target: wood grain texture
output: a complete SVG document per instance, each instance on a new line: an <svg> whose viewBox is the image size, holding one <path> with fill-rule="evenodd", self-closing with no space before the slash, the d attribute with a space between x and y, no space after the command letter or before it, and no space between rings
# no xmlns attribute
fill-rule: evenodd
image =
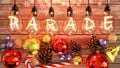
<svg viewBox="0 0 120 68"><path fill-rule="evenodd" d="M58 23L59 29L58 35L52 37L52 38L56 38L61 37L66 38L68 41L69 43L71 40L75 41L82 46L82 51L80 53L83 57L84 59L82 64L77 66L72 64L72 65L60 67L57 68L86 68L85 62L87 57L91 52L87 49L87 44L86 44L92 35L87 35L82 33L81 28L81 23L83 23L85 15L85 11L87 4L87 0L82 0L82 1L81 5L77 6L76 4L72 4L73 12L73 17L75 20L77 24L78 28L77 32L73 35L66 35L63 31L63 27L64 23L67 19L67 15L66 10L67 12L67 8L66 6L62 6L59 4L53 3L53 7L55 11L55 17L54 17L57 23ZM10 14L11 9L13 5L13 0L0 0L0 44L3 41L4 37L4 36L8 35L12 38L11 41L13 41L18 38L20 38L24 41L27 37L28 39L28 34L26 30L25 32L25 28L28 22L31 17L31 9L33 6L33 4L31 4L29 8L25 8L23 4L24 0L15 0L17 1L17 5L19 8L19 16L21 17L20 20L22 20L23 27L23 31L20 33L10 33L8 29L9 21L8 17ZM97 27L95 32L93 33L96 34L98 38L108 38L108 34L102 34L100 31L99 27L100 24L103 20L104 12L104 8L106 4L106 1L104 0L101 6L98 6L97 3L98 0L91 0L90 3L90 5L92 9L92 17L96 23L96 27ZM111 9L111 14L114 18L113 19L114 33L116 33L118 37L118 39L117 43L111 44L109 45L119 45L120 43L120 10L120 0L109 0L109 2ZM39 6L37 2L38 14L38 16L37 17L40 22L41 29L37 35L35 35L35 37L40 39L40 41L42 37L45 33L45 19L49 18L48 17L48 11L49 7L48 7L41 9L40 10ZM111 62L108 57L109 63L109 68L120 68L120 52L119 52L115 60L115 62ZM24 62L26 55L21 49L17 49L21 52L23 59L23 60L20 66L16 67L19 68L25 68ZM59 61L58 55L54 54L53 59L53 61ZM0 62L0 68L5 68L2 64L0 59ZM2 53L2 49L0 49L0 58L1 58Z"/></svg>

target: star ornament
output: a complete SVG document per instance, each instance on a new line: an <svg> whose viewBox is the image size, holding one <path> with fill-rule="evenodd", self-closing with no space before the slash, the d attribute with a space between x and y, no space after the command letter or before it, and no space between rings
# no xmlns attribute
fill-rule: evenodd
<svg viewBox="0 0 120 68"><path fill-rule="evenodd" d="M26 8L30 7L30 1L29 0L25 0L23 4L25 8L26 6Z"/></svg>
<svg viewBox="0 0 120 68"><path fill-rule="evenodd" d="M117 55L120 49L120 46L118 46L116 47L111 49L111 51L106 52L107 56L109 57L112 62L114 62L115 58Z"/></svg>

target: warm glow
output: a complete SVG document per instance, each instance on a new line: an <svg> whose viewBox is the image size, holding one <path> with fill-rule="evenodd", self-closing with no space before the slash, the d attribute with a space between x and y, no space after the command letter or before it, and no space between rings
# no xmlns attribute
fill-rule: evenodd
<svg viewBox="0 0 120 68"><path fill-rule="evenodd" d="M92 33L93 33L93 32L95 28L95 24L93 20L88 17L85 17L85 22L82 26L83 32L87 34Z"/></svg>
<svg viewBox="0 0 120 68"><path fill-rule="evenodd" d="M10 31L15 32L19 32L21 28L20 24L19 23L19 19L15 16L11 16L7 17L10 19L10 25L9 23Z"/></svg>
<svg viewBox="0 0 120 68"><path fill-rule="evenodd" d="M104 19L104 25L103 25L105 30L109 30L108 31L112 29L113 29L113 24L112 26L113 21L108 21L108 20L113 18L113 16L105 16Z"/></svg>
<svg viewBox="0 0 120 68"><path fill-rule="evenodd" d="M113 20L112 22L113 16L104 16L104 21L101 22L101 27L100 25L101 31L101 32L105 34L112 33L113 31Z"/></svg>
<svg viewBox="0 0 120 68"><path fill-rule="evenodd" d="M89 30L94 29L95 26L94 21L93 22L90 18L86 17L85 19L86 23L85 30Z"/></svg>
<svg viewBox="0 0 120 68"><path fill-rule="evenodd" d="M56 21L52 19L46 19L46 28L47 32L53 35L54 33L54 32L58 31L58 28L56 26Z"/></svg>
<svg viewBox="0 0 120 68"><path fill-rule="evenodd" d="M36 34L38 31L38 27L39 29L38 25L38 21L37 23L35 17L32 17L28 24L26 28L27 31L32 34Z"/></svg>
<svg viewBox="0 0 120 68"><path fill-rule="evenodd" d="M64 31L69 34L71 34L77 31L77 27L75 22L74 21L72 17L71 16L68 20L68 22L69 23L65 24Z"/></svg>

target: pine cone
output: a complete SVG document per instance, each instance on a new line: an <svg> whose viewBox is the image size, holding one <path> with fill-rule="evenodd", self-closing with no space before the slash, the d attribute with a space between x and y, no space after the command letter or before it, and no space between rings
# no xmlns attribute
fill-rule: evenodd
<svg viewBox="0 0 120 68"><path fill-rule="evenodd" d="M38 57L39 55L39 60L41 64L49 64L52 60L52 48L53 47L49 46L48 47L41 50L39 52Z"/></svg>
<svg viewBox="0 0 120 68"><path fill-rule="evenodd" d="M99 42L100 41L96 39L96 36L92 36L92 37L88 43L89 44L87 44L89 49L94 52L95 50L100 49L101 49L101 47Z"/></svg>
<svg viewBox="0 0 120 68"><path fill-rule="evenodd" d="M71 50L74 52L79 53L77 52L81 51L81 46L74 41L71 41Z"/></svg>

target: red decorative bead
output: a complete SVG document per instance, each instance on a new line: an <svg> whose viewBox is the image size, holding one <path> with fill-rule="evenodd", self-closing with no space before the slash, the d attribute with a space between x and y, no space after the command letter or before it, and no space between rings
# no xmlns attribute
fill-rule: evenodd
<svg viewBox="0 0 120 68"><path fill-rule="evenodd" d="M68 43L66 39L62 38L59 38L52 41L53 52L54 51L56 53L60 54L65 53L68 48Z"/></svg>
<svg viewBox="0 0 120 68"><path fill-rule="evenodd" d="M108 68L108 61L105 55L106 54L101 53L98 51L95 52L89 55L86 61L86 64L87 68Z"/></svg>
<svg viewBox="0 0 120 68"><path fill-rule="evenodd" d="M13 68L17 66L21 63L22 58L20 52L18 50L12 49L14 50L5 50L2 55L1 60L4 66L8 68Z"/></svg>

